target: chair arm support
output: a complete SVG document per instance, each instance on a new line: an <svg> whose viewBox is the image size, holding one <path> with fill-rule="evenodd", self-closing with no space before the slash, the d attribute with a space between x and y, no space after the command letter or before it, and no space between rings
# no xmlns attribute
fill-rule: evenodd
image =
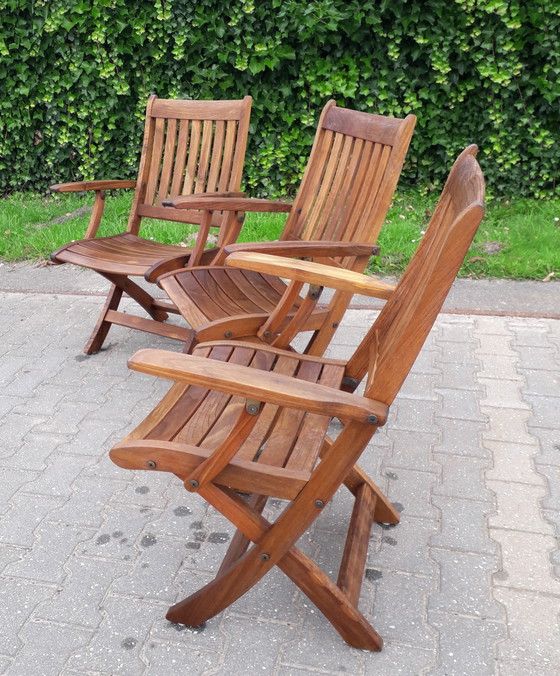
<svg viewBox="0 0 560 676"><path fill-rule="evenodd" d="M225 211L258 212L282 212L286 213L290 211L292 207L291 203L270 200L238 197L213 197L208 194L182 196L166 199L162 201L162 205L166 207L171 207L179 209L199 209Z"/></svg>
<svg viewBox="0 0 560 676"><path fill-rule="evenodd" d="M293 280L332 288L343 291L376 297L387 300L393 293L395 286L377 280L360 273L333 267L313 262L290 259L265 254L246 252L237 252L227 257L225 261L226 265L258 272L272 274Z"/></svg>
<svg viewBox="0 0 560 676"><path fill-rule="evenodd" d="M56 184L50 186L50 190L54 193L92 191L118 189L128 189L136 187L136 180L94 180L90 181L75 182Z"/></svg>
<svg viewBox="0 0 560 676"><path fill-rule="evenodd" d="M248 398L322 415L333 416L360 422L380 425L384 424L387 418L388 407L381 402L352 394L322 385L287 376L202 357L152 349L141 349L128 360L128 366L133 370L238 396L242 395Z"/></svg>
<svg viewBox="0 0 560 676"><path fill-rule="evenodd" d="M325 242L321 241L314 241L287 240L283 241L240 243L228 245L223 249L227 255L239 252L253 252L298 258L303 257L315 258L353 256L371 256L378 255L380 249L376 246L352 242L336 241Z"/></svg>

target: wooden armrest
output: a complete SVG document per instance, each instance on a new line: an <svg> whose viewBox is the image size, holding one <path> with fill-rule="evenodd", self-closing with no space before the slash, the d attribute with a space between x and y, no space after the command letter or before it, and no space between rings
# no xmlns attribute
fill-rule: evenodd
<svg viewBox="0 0 560 676"><path fill-rule="evenodd" d="M361 422L382 425L387 419L388 407L383 403L318 384L287 376L202 357L152 349L141 349L128 360L128 366L133 370L234 395L318 414L354 420Z"/></svg>
<svg viewBox="0 0 560 676"><path fill-rule="evenodd" d="M50 190L55 193L68 192L77 192L97 190L124 189L136 188L136 181L128 180L94 180L92 181L88 181L65 183L57 184L50 186Z"/></svg>
<svg viewBox="0 0 560 676"><path fill-rule="evenodd" d="M368 256L378 255L380 248L369 244L364 244L351 242L335 241L328 242L316 241L285 240L285 241L238 243L227 245L224 249L225 254L228 255L239 252L253 252L298 258L303 257L315 258L353 256Z"/></svg>
<svg viewBox="0 0 560 676"><path fill-rule="evenodd" d="M171 207L179 209L199 209L225 211L258 212L289 212L292 207L292 203L262 199L247 198L209 197L208 194L182 196L166 199L162 201L162 205L166 207Z"/></svg>
<svg viewBox="0 0 560 676"><path fill-rule="evenodd" d="M273 255L248 252L236 252L227 257L225 261L226 265L258 272L272 274L293 280L359 294L371 296L387 300L393 293L396 286L379 281L360 273L313 262L289 259Z"/></svg>

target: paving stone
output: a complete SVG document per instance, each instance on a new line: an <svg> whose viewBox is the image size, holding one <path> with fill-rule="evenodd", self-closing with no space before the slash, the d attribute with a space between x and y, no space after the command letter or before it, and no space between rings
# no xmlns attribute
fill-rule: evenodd
<svg viewBox="0 0 560 676"><path fill-rule="evenodd" d="M424 673L435 664L436 656L436 650L427 650L414 646L409 646L391 641L385 641L383 647L383 651L366 657L364 674L367 676L407 676Z"/></svg>
<svg viewBox="0 0 560 676"><path fill-rule="evenodd" d="M476 349L476 353L477 357L481 358L485 355L511 356L518 358L518 351L511 348L512 337L510 333L498 334L487 334L478 332L477 335L480 344Z"/></svg>
<svg viewBox="0 0 560 676"><path fill-rule="evenodd" d="M0 547L0 574L8 564L19 560L25 555L26 551L24 548L16 546L10 546L3 543Z"/></svg>
<svg viewBox="0 0 560 676"><path fill-rule="evenodd" d="M511 336L511 331L503 317L495 316L488 316L480 315L476 317L476 322L475 335L501 335L509 337Z"/></svg>
<svg viewBox="0 0 560 676"><path fill-rule="evenodd" d="M172 582L180 569L185 553L185 545L177 540L164 538L159 535L153 536L149 533L140 540L141 552L135 561L132 570L124 577L119 577L115 582L110 593L125 596L133 596L157 600L170 604L174 604L178 591Z"/></svg>
<svg viewBox="0 0 560 676"><path fill-rule="evenodd" d="M32 397L36 389L45 379L45 372L41 369L33 369L26 367L24 367L17 372L12 380L6 386L6 392L12 397Z"/></svg>
<svg viewBox="0 0 560 676"><path fill-rule="evenodd" d="M470 390L479 393L476 398L480 398L482 389L478 379L478 372L474 369L472 364L464 365L453 364L451 368L442 368L442 375L440 378L439 387L448 390Z"/></svg>
<svg viewBox="0 0 560 676"><path fill-rule="evenodd" d="M161 676L168 674L210 673L217 674L221 663L224 669L223 674L228 672L224 670L230 669L231 665L223 665L223 657L216 652L202 650L189 644L179 643L165 643L151 640L142 652L142 657L148 665L142 676Z"/></svg>
<svg viewBox="0 0 560 676"><path fill-rule="evenodd" d="M29 401L21 397L4 396L0 395L0 419L5 417L6 415L12 411L18 412L18 410L18 407L24 402ZM24 410L20 411L19 412L25 413L28 412L24 404Z"/></svg>
<svg viewBox="0 0 560 676"><path fill-rule="evenodd" d="M431 625L439 631L439 660L435 669L428 671L431 676L471 676L475 674L479 676L494 676L495 670L494 643L505 635L505 624L484 620L461 617L445 613L429 612L428 619Z"/></svg>
<svg viewBox="0 0 560 676"><path fill-rule="evenodd" d="M222 627L228 636L224 656L224 673L227 674L228 665L235 665L235 669L239 674L264 673L273 673L283 646L295 638L296 630L292 625L277 622L258 620L236 616L225 617ZM319 661L323 661L329 651L328 645L324 645L324 652ZM346 650L343 648L338 651L339 655L352 652L350 648ZM354 660L350 658L345 662L352 664ZM332 650L331 655L336 656L337 652ZM250 641L246 640L250 635Z"/></svg>
<svg viewBox="0 0 560 676"><path fill-rule="evenodd" d="M435 648L436 634L426 621L426 606L428 597L434 592L436 582L435 578L431 578L399 572L382 570L383 574L377 585L372 615L372 624L381 635L388 641L395 641L430 650ZM399 589L406 589L406 594L397 593Z"/></svg>
<svg viewBox="0 0 560 676"><path fill-rule="evenodd" d="M491 454L484 446L482 440L482 435L487 429L487 424L479 422L460 420L454 420L452 424L447 421L443 421L436 418L436 423L440 426L441 434L441 444L435 444L433 450L438 453L449 453L455 455L489 458Z"/></svg>
<svg viewBox="0 0 560 676"><path fill-rule="evenodd" d="M477 378L519 381L523 382L524 378L520 372L521 362L517 355L491 355L481 361L483 365L482 369L477 373Z"/></svg>
<svg viewBox="0 0 560 676"><path fill-rule="evenodd" d="M93 460L91 458L53 453L49 458L47 468L32 482L27 483L22 489L22 492L38 495L67 496L71 494L72 490L72 484L85 467L92 464Z"/></svg>
<svg viewBox="0 0 560 676"><path fill-rule="evenodd" d="M152 524L152 528L163 535L179 538L184 538L185 542L194 542L194 533L204 529L202 522L208 510L207 505L196 495L187 493L179 482L179 487L181 491L180 495L175 495L175 499L170 499L166 508Z"/></svg>
<svg viewBox="0 0 560 676"><path fill-rule="evenodd" d="M439 471L438 465L430 460L430 449L439 442L440 434L428 434L417 432L402 430L397 432L393 433L389 431L392 442L392 449L390 457L387 461L396 469L403 467L413 470L421 470L436 473Z"/></svg>
<svg viewBox="0 0 560 676"><path fill-rule="evenodd" d="M472 370L478 370L479 366L479 362L475 352L477 345L476 341L458 342L452 342L438 341L438 345L442 350L441 354L437 357L435 362L436 366L447 364L452 364L452 368L464 366L470 366Z"/></svg>
<svg viewBox="0 0 560 676"><path fill-rule="evenodd" d="M475 343L469 336L475 325L475 320L473 317L454 315L443 315L438 318L437 327L439 331L438 336L438 343L445 342L450 342L465 343L471 345Z"/></svg>
<svg viewBox="0 0 560 676"><path fill-rule="evenodd" d="M543 477L536 473L534 467L534 459L538 451L538 446L534 437L531 445L525 444L508 442L504 443L492 441L485 441L484 445L493 453L493 468L486 471L486 479L496 481L506 481L544 486Z"/></svg>
<svg viewBox="0 0 560 676"><path fill-rule="evenodd" d="M71 400L70 396L67 396L66 400L58 406L56 414L35 427L36 432L44 434L63 434L74 435L78 431L80 422L87 416L91 415L93 405L89 402L82 402Z"/></svg>
<svg viewBox="0 0 560 676"><path fill-rule="evenodd" d="M31 483L37 478L38 474L35 472L27 470L20 470L9 467L0 471L0 494L3 499L3 503L0 503L0 509L5 508L13 495L24 486Z"/></svg>
<svg viewBox="0 0 560 676"><path fill-rule="evenodd" d="M525 382L521 389L523 395L531 395L535 396L548 397L558 398L560 391L560 370L543 372L543 371L523 369L520 372L524 378Z"/></svg>
<svg viewBox="0 0 560 676"><path fill-rule="evenodd" d="M148 523L153 521L156 511L148 508L129 507L123 505L115 504L108 507L103 511L104 520L102 526L85 542L78 548L79 554L91 557L98 557L106 559L117 559L127 561L134 561L140 551L135 545L139 540L140 535Z"/></svg>
<svg viewBox="0 0 560 676"><path fill-rule="evenodd" d="M278 662L296 669L315 669L316 673L326 672L339 673L344 669L351 674L363 674L363 664L366 654L352 648L341 640L340 635L324 617L306 598L299 596L299 600L303 611L304 625L301 629L289 625L290 634L284 634L284 645L279 647Z"/></svg>
<svg viewBox="0 0 560 676"><path fill-rule="evenodd" d="M29 433L25 437L24 444L10 455L0 459L0 465L5 466L9 466L40 472L46 467L46 461L56 448L64 441L64 437L58 436Z"/></svg>
<svg viewBox="0 0 560 676"><path fill-rule="evenodd" d="M515 346L550 347L549 338L549 322L544 322L538 325L536 323L524 321L518 324L512 321L508 322L509 328L514 335L513 344Z"/></svg>
<svg viewBox="0 0 560 676"><path fill-rule="evenodd" d="M52 594L52 588L29 581L0 577L0 606L3 610L0 614L0 653L14 657L20 651L23 643L20 634L22 628L27 621L38 604Z"/></svg>
<svg viewBox="0 0 560 676"><path fill-rule="evenodd" d="M459 420L466 420L476 422L486 422L487 418L480 410L480 393L467 390L450 390L437 387L435 391L442 397L442 408L438 413L438 417L449 418L454 421Z"/></svg>
<svg viewBox="0 0 560 676"><path fill-rule="evenodd" d="M560 467L560 430L550 430L539 428L532 428L531 431L538 440L540 445L539 454L535 456L534 461L538 472L544 471L538 465L548 465Z"/></svg>
<svg viewBox="0 0 560 676"><path fill-rule="evenodd" d="M431 548L431 556L440 565L440 587L429 599L427 608L431 611L436 611L459 615L468 615L483 619L504 620L503 608L493 599L490 586L490 575L498 569L497 557L477 554Z"/></svg>
<svg viewBox="0 0 560 676"><path fill-rule="evenodd" d="M46 620L58 623L70 624L78 627L95 629L102 621L101 609L103 600L110 586L131 571L131 566L122 562L114 561L107 562L80 557L74 557L68 561L65 567L67 576L51 598L41 603L34 613L34 619Z"/></svg>
<svg viewBox="0 0 560 676"><path fill-rule="evenodd" d="M490 460L469 456L461 456L443 453L433 453L433 460L441 465L441 481L433 487L433 494L482 501L491 501L493 498L492 494L484 484L484 470L488 468Z"/></svg>
<svg viewBox="0 0 560 676"><path fill-rule="evenodd" d="M64 497L35 495L31 499L28 494L20 493L11 498L8 509L0 518L0 542L26 547L32 547L35 542L34 531L38 524L54 509L63 503Z"/></svg>
<svg viewBox="0 0 560 676"><path fill-rule="evenodd" d="M497 509L496 513L489 516L488 523L490 528L508 529L545 535L554 535L554 528L543 520L540 505L541 501L547 492L544 486L540 486L502 481L488 481L486 486L496 494Z"/></svg>
<svg viewBox="0 0 560 676"><path fill-rule="evenodd" d="M525 400L531 405L533 412L533 416L529 422L530 432L534 428L544 428L560 430L560 396L554 397L546 397L530 395L525 395Z"/></svg>
<svg viewBox="0 0 560 676"><path fill-rule="evenodd" d="M404 512L401 522L397 526L384 528L381 540L381 547L378 552L370 548L368 555L368 566L374 569L401 571L420 575L431 576L435 574L436 565L428 556L428 543L431 537L439 531L439 520L421 519L413 517L408 518Z"/></svg>
<svg viewBox="0 0 560 676"><path fill-rule="evenodd" d="M36 543L26 556L20 560L7 566L4 572L7 575L50 583L60 583L65 576L64 565L73 551L79 543L91 537L91 532L84 528L77 528L64 524L56 524L43 521L35 530Z"/></svg>
<svg viewBox="0 0 560 676"><path fill-rule="evenodd" d="M22 415L11 412L2 422L2 446L0 452L7 451L6 455L11 455L13 450L19 449L26 434L33 430L37 426L45 421L44 417L28 415Z"/></svg>
<svg viewBox="0 0 560 676"><path fill-rule="evenodd" d="M103 523L103 509L107 502L122 489L123 482L111 481L103 478L79 476L72 484L73 491L63 504L53 510L48 517L50 521L86 526L95 529L99 528Z"/></svg>
<svg viewBox="0 0 560 676"><path fill-rule="evenodd" d="M301 603L305 602L309 608L315 608L302 594L291 580L277 568L273 568L267 575L263 584L258 584L236 601L231 612L251 617L256 617L266 620L272 620L296 626L302 626L306 614L301 607ZM295 606L294 599L301 596L299 606ZM323 568L323 561L313 559Z"/></svg>
<svg viewBox="0 0 560 676"><path fill-rule="evenodd" d="M12 356L8 359L3 359L0 363L0 385L2 385L4 389L8 384L12 382L16 374L27 366L29 358L21 356Z"/></svg>
<svg viewBox="0 0 560 676"><path fill-rule="evenodd" d="M60 452L76 455L88 455L96 457L107 453L111 446L109 439L115 432L117 428L114 421L108 420L101 420L91 415L77 423L77 431L69 438L68 442L60 447Z"/></svg>
<svg viewBox="0 0 560 676"><path fill-rule="evenodd" d="M485 387L485 396L480 399L480 407L492 407L512 409L526 410L530 409L529 405L524 401L521 395L519 382L511 380L484 379L480 377L480 383Z"/></svg>
<svg viewBox="0 0 560 676"><path fill-rule="evenodd" d="M37 668L39 664L41 676L58 676L71 653L87 643L90 637L90 632L73 627L65 627L36 622L29 622L22 630L20 635L24 643L24 647L15 658L8 673L13 675L37 673Z"/></svg>
<svg viewBox="0 0 560 676"><path fill-rule="evenodd" d="M124 676L136 676L143 673L146 666L140 654L149 633L150 627L163 608L160 604L148 602L133 598L117 597L109 596L103 604L103 619L97 631L88 644L74 651L67 663L70 669L81 669L87 672L115 673Z"/></svg>
<svg viewBox="0 0 560 676"><path fill-rule="evenodd" d="M535 442L535 437L528 431L527 424L531 419L532 415L530 411L524 411L508 409L501 409L493 407L481 407L481 411L489 417L490 421L489 428L483 432L483 440L505 442L515 444L522 444L533 445Z"/></svg>
<svg viewBox="0 0 560 676"><path fill-rule="evenodd" d="M496 553L496 544L489 540L486 530L486 518L494 509L493 502L481 502L456 498L445 498L441 496L435 496L432 503L441 509L441 532L433 536L431 540L432 547L492 555Z"/></svg>
<svg viewBox="0 0 560 676"><path fill-rule="evenodd" d="M539 469L542 473L546 472L548 491L549 495L543 499L543 503L542 505L544 509L560 511L560 468L548 466L540 465Z"/></svg>
<svg viewBox="0 0 560 676"><path fill-rule="evenodd" d="M441 351L437 346L429 350L425 343L423 348L420 352L412 367L411 372L413 374L421 373L435 375L441 375L441 368L436 365L436 359L440 357Z"/></svg>
<svg viewBox="0 0 560 676"><path fill-rule="evenodd" d="M558 668L556 664L547 664L547 665L516 659L512 661L508 659L498 660L496 664L496 674L499 676L526 676L534 674L538 674L538 676L558 676Z"/></svg>
<svg viewBox="0 0 560 676"><path fill-rule="evenodd" d="M402 398L423 400L430 401L437 401L437 397L434 392L434 387L439 384L441 379L439 375L419 373L411 373L407 377L399 394Z"/></svg>
<svg viewBox="0 0 560 676"><path fill-rule="evenodd" d="M393 468L390 463L383 468L383 475L389 478L389 487L387 495L392 502L402 505L404 514L408 517L417 517L431 519L437 518L438 514L430 501L432 489L438 479L433 473L427 472Z"/></svg>
<svg viewBox="0 0 560 676"><path fill-rule="evenodd" d="M439 407L435 402L414 400L401 398L397 398L398 405L395 416L395 404L391 412L391 425L393 430L402 430L415 431L432 434L437 433L437 428L434 422L434 416Z"/></svg>
<svg viewBox="0 0 560 676"><path fill-rule="evenodd" d="M524 366L534 370L549 371L558 371L560 367L560 363L557 351L552 347L521 346L517 346L516 349Z"/></svg>
<svg viewBox="0 0 560 676"><path fill-rule="evenodd" d="M506 607L508 635L507 639L497 644L497 658L504 663L514 663L518 660L528 662L536 666L536 670L528 673L541 674L540 669L558 668L560 661L560 629L558 623L559 601L557 597L501 587L495 589L494 593L495 599Z"/></svg>
<svg viewBox="0 0 560 676"><path fill-rule="evenodd" d="M554 536L507 530L491 529L490 536L501 546L502 570L494 578L494 586L498 587L502 586L546 594L556 594L560 600L560 580L553 576L550 558L550 553L557 548L557 540Z"/></svg>
<svg viewBox="0 0 560 676"><path fill-rule="evenodd" d="M177 482L177 478L171 474L160 472L136 472L131 475L129 474L130 479L113 498L112 502L120 502L131 505L136 505L144 507L151 507L163 509L167 507L169 498L168 493L169 484L173 482Z"/></svg>

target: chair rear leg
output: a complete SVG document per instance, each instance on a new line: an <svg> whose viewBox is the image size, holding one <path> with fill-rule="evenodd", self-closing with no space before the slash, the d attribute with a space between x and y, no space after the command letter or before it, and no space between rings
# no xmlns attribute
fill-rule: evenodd
<svg viewBox="0 0 560 676"><path fill-rule="evenodd" d="M93 354L99 351L103 344L111 326L111 322L106 320L107 311L117 309L123 294L123 290L114 284L112 284L101 312L89 339L84 347L83 352L89 355Z"/></svg>

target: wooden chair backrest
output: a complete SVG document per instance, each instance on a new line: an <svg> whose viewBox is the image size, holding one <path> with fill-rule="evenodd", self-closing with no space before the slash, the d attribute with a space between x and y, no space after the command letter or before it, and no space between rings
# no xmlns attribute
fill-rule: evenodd
<svg viewBox="0 0 560 676"><path fill-rule="evenodd" d="M239 192L246 149L252 98L247 95L243 100L215 101L166 100L151 96L147 105L144 137L137 184L127 231L138 234L142 216L185 223L200 224L202 217L200 211L180 210L162 206L162 200L168 197L208 192Z"/></svg>
<svg viewBox="0 0 560 676"><path fill-rule="evenodd" d="M364 395L391 405L420 351L451 287L483 216L485 189L484 179L476 158L477 146L469 146L455 162L427 230L397 287L348 364L347 376L360 380L368 373Z"/></svg>
<svg viewBox="0 0 560 676"><path fill-rule="evenodd" d="M300 188L280 239L295 240L356 241L362 243L375 243L389 207L404 161L416 120L415 115L409 115L403 120L337 107L335 101L329 101L322 111L310 157Z"/></svg>

